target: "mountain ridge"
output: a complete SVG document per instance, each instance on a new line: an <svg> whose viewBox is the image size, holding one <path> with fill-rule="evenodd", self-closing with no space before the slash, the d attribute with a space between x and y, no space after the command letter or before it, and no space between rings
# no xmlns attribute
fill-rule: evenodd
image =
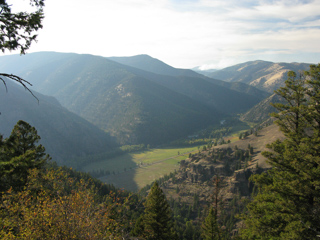
<svg viewBox="0 0 320 240"><path fill-rule="evenodd" d="M241 93L245 93L261 99L260 100L264 97L270 96L267 93L249 85L243 83L239 83L227 82L209 77L206 76L192 69L179 69L172 67L161 61L155 58L153 58L148 55L135 55L137 56L125 57L115 57L107 58L128 66L148 72L156 74L164 75L174 77L190 77L197 78L199 82L200 78L201 79L214 84L214 85L218 85Z"/></svg>
<svg viewBox="0 0 320 240"><path fill-rule="evenodd" d="M205 74L210 77L219 79L228 82L242 82L258 88L258 89L266 91L270 93L282 86L287 78L287 71L293 71L297 72L307 70L309 69L310 64L306 63L286 63L282 62L278 63L260 60L259 60L242 63L219 70L211 73Z"/></svg>
<svg viewBox="0 0 320 240"><path fill-rule="evenodd" d="M42 62L41 66L36 65L32 68L17 73L34 84L33 88L45 94L55 96L62 105L104 130L117 137L119 144L136 144L145 143L160 144L175 138L179 138L206 127L210 124L216 124L225 115L212 108L209 108L187 96L169 89L132 72L126 66L104 58L91 55L59 54L64 60L59 62L58 57L51 57L48 63Z"/></svg>

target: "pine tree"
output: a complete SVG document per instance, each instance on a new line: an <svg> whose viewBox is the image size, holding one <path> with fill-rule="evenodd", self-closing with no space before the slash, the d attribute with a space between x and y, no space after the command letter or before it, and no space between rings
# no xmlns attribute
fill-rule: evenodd
<svg viewBox="0 0 320 240"><path fill-rule="evenodd" d="M220 239L219 226L218 226L216 210L212 207L211 207L207 216L205 219L205 220L202 225L202 235L203 239L208 240L216 240Z"/></svg>
<svg viewBox="0 0 320 240"><path fill-rule="evenodd" d="M320 232L319 221L320 223L320 193L319 189L320 181L320 143L319 132L318 97L319 93L317 87L320 86L320 68L319 64L316 71L316 67L311 68L312 71L306 72L307 78L303 76L297 77L294 72L289 72L285 87L281 88L275 92L282 97L286 102L286 104L272 104L280 111L272 115L278 120L276 122L286 137L283 141L278 140L267 146L271 151L264 153L273 168L266 173L252 177L254 181L259 187L260 191L254 199L248 206L249 213L245 218L246 228L241 231L241 235L243 239L316 239Z"/></svg>
<svg viewBox="0 0 320 240"><path fill-rule="evenodd" d="M143 219L144 223L144 237L149 240L159 240L172 239L176 239L176 235L173 229L174 225L172 217L172 211L166 199L166 197L162 190L159 186L157 182L155 182L150 191L146 199L144 215Z"/></svg>
<svg viewBox="0 0 320 240"><path fill-rule="evenodd" d="M43 10L44 4L44 0L30 0L30 6L29 10L32 9L32 12L23 11L19 12L15 12L11 9L14 4L9 3L5 0L0 0L0 23L1 27L0 48L1 52L16 50L20 50L20 54L25 54L26 50L28 50L33 42L36 42L37 36L36 32L42 27L42 22L44 18ZM30 89L26 85L31 85L29 82L16 75L4 73L0 73L0 82L2 81L6 88L6 80L10 79L19 83L34 96Z"/></svg>
<svg viewBox="0 0 320 240"><path fill-rule="evenodd" d="M193 240L194 233L195 231L193 226L192 221L187 221L185 227L185 229L183 233L183 238L186 240Z"/></svg>
<svg viewBox="0 0 320 240"><path fill-rule="evenodd" d="M11 135L7 139L1 140L0 149L0 191L8 189L9 187L13 187L14 189L18 189L22 187L26 181L28 174L29 170L34 168L39 169L43 167L44 165L50 158L49 156L45 154L45 148L41 145L36 145L40 139L40 137L37 133L36 129L30 125L26 121L19 120L12 130Z"/></svg>
<svg viewBox="0 0 320 240"><path fill-rule="evenodd" d="M221 190L224 183L222 178L218 176L214 176L213 181L214 188L212 196L212 206L209 210L208 216L206 218L202 225L202 232L203 238L207 240L212 239L221 239L221 234L222 234L220 226L218 220L218 213L221 212L222 208L222 201Z"/></svg>

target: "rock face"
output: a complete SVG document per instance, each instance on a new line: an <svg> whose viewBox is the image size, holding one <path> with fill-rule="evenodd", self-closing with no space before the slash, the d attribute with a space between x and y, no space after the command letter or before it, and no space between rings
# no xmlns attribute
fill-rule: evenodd
<svg viewBox="0 0 320 240"><path fill-rule="evenodd" d="M196 185L204 187L210 187L215 176L218 176L223 179L224 183L223 190L226 199L232 199L232 195L236 194L240 194L242 196L249 196L251 192L253 187L252 183L250 183L249 178L251 175L257 173L257 168L241 168L236 171L236 164L239 163L236 152L230 150L226 152L228 152L221 160L217 160L215 156L219 155L225 150L218 150L211 152L211 150L192 155L188 159L180 161L180 167L179 172L177 178L177 182L182 183L186 185ZM210 192L212 190L206 190Z"/></svg>
<svg viewBox="0 0 320 240"><path fill-rule="evenodd" d="M237 192L241 194L241 196L249 196L252 190L253 186L253 184L249 181L248 180L251 175L256 173L258 171L251 169L240 169L242 170L235 171L233 177L233 181L232 183L234 187L234 189L233 193L237 193Z"/></svg>
<svg viewBox="0 0 320 240"><path fill-rule="evenodd" d="M235 235L242 224L236 216L246 211L246 205L252 194L255 188L249 179L252 174L261 173L270 167L260 152L267 151L266 145L278 139L284 139L283 135L279 133L277 126L273 125L255 129L254 130L256 134L250 133L240 140L217 146L213 146L209 144L197 153L189 155L189 158L180 161L180 167L176 175L163 184L163 189L167 197L187 206L198 213L193 213L194 221L199 221L199 209L205 209L215 204L214 199L218 199L219 203L220 214L219 218L223 228L229 229L231 239Z"/></svg>
<svg viewBox="0 0 320 240"><path fill-rule="evenodd" d="M192 182L203 182L208 181L215 175L221 175L219 176L225 175L224 167L222 166L218 166L208 165L202 162L200 163L195 163L191 158L191 161L187 161L190 159L186 160L182 160L180 163L180 171L182 172L181 179L182 180L188 180Z"/></svg>

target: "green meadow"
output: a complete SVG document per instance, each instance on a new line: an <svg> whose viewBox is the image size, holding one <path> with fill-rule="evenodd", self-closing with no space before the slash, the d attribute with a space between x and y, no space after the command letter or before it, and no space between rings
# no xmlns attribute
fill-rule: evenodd
<svg viewBox="0 0 320 240"><path fill-rule="evenodd" d="M103 181L113 184L117 187L123 188L134 191L137 191L146 185L159 178L174 171L179 168L179 162L188 157L190 152L194 152L198 151L198 147L190 147L186 148L174 148L152 149L146 151L126 154L102 161L98 162L94 162L83 167L83 171L89 172L103 170L108 170L113 174L99 178Z"/></svg>

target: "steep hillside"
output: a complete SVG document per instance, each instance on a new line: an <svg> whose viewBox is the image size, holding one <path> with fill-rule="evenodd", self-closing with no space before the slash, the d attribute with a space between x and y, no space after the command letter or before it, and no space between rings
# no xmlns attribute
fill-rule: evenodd
<svg viewBox="0 0 320 240"><path fill-rule="evenodd" d="M195 131L216 123L224 116L216 110L203 105L187 96L180 94L153 82L131 71L131 67L114 62L105 58L87 55L49 53L47 57L45 53L27 55L15 62L16 73L32 82L36 90L46 94L55 96L62 105L104 130L110 132L122 144L146 143L157 144L187 135ZM35 60L37 64L24 68L22 63ZM42 62L38 60L45 56Z"/></svg>
<svg viewBox="0 0 320 240"><path fill-rule="evenodd" d="M207 95L211 101L215 103L215 107L220 106L220 110L228 111L230 113L234 113L235 109L239 112L243 111L243 107L233 105L238 103L242 104L241 97L246 103L247 95L252 95L250 101L260 101L269 95L265 92L260 90L252 86L242 83L227 82L207 77L188 69L180 69L174 68L157 59L151 57L147 55L137 55L139 56L125 57L116 57L108 58L114 61L145 71L146 72L138 72L144 76L149 73L154 73L159 76L149 74L146 78L154 80L161 84L176 91L178 89L180 93L182 93L200 100ZM223 102L225 104L229 96L240 97L230 105L235 106L231 110L230 106L223 106ZM203 89L207 87L207 92L212 91L212 96L209 97L207 93L201 93L197 89L199 87ZM223 95L226 99L217 97L213 98L217 92L219 96ZM190 87L195 90L191 92L187 87ZM193 95L192 93L200 93L200 94ZM208 82L214 85L209 86ZM227 89L234 90L229 92ZM240 93L235 93L232 91L236 91ZM243 105L251 105L247 103ZM193 79L191 84L191 78Z"/></svg>
<svg viewBox="0 0 320 240"><path fill-rule="evenodd" d="M271 113L276 111L276 109L269 104L272 103L277 103L283 101L283 98L279 97L279 95L273 94L256 105L248 111L242 115L240 119L243 121L258 123L266 121L270 116Z"/></svg>
<svg viewBox="0 0 320 240"><path fill-rule="evenodd" d="M220 86L220 84L214 84L201 77L175 76L165 76L133 68L129 70L136 74L154 82L170 89L174 91L187 96L209 107L213 107L221 112L229 114L241 113L246 111L259 102L266 96L266 94L257 89L257 96L253 96L250 94L243 93L236 91L232 90L227 87ZM241 84L244 85L250 88L247 84ZM226 83L221 81L222 83Z"/></svg>
<svg viewBox="0 0 320 240"><path fill-rule="evenodd" d="M186 222L192 220L195 227L201 229L201 221L199 224L198 219L208 214L206 210L209 206L214 206L218 203L218 220L220 227L230 233L227 239L233 239L239 228L240 219L235 216L244 212L247 200L250 198L253 191L257 190L248 178L253 174L262 172L271 167L267 163L261 152L266 150L265 145L279 139L283 139L283 136L276 125L272 125L259 130L256 135L250 135L243 139L232 143L215 146L209 144L201 150L195 153L191 153L187 159L181 160L179 170L174 174L159 179L162 189L171 203L176 216L176 221L182 225ZM148 188L148 186L140 191L144 194Z"/></svg>
<svg viewBox="0 0 320 240"><path fill-rule="evenodd" d="M117 82L116 85L109 89L98 89L102 87L100 85L94 90L95 98L87 103L80 112L74 108L70 108L77 111L81 116L85 117L94 124L108 131L117 138L120 143L133 144L138 143L157 144L179 138L212 124L216 124L223 115L204 106L183 95L179 94L140 77L132 76ZM74 105L78 106L78 102L74 102Z"/></svg>
<svg viewBox="0 0 320 240"><path fill-rule="evenodd" d="M71 158L95 153L104 152L116 147L115 141L105 133L85 120L70 112L59 104L57 100L52 97L45 96L37 92L33 92L39 100L39 102L28 92L21 87L7 79L8 92L6 93L4 86L0 87L0 132L4 137L8 137L14 125L20 120L26 121L37 129L38 133L41 137L41 142L46 148L46 152L50 154L54 160L61 164L67 164Z"/></svg>
<svg viewBox="0 0 320 240"><path fill-rule="evenodd" d="M270 94L264 90L259 89L250 85L240 82L226 82L224 81L211 78L206 78L207 81L220 86L242 93L244 93L253 97L256 99L262 100L263 99L271 95Z"/></svg>
<svg viewBox="0 0 320 240"><path fill-rule="evenodd" d="M275 90L282 86L284 82L287 78L287 72L291 70L296 72L306 70L308 69L310 64L304 63L276 63L258 60L259 61L252 61L236 65L219 70L211 73L207 75L213 78L220 79L224 81L231 82L239 82L246 83L250 85L271 93Z"/></svg>

